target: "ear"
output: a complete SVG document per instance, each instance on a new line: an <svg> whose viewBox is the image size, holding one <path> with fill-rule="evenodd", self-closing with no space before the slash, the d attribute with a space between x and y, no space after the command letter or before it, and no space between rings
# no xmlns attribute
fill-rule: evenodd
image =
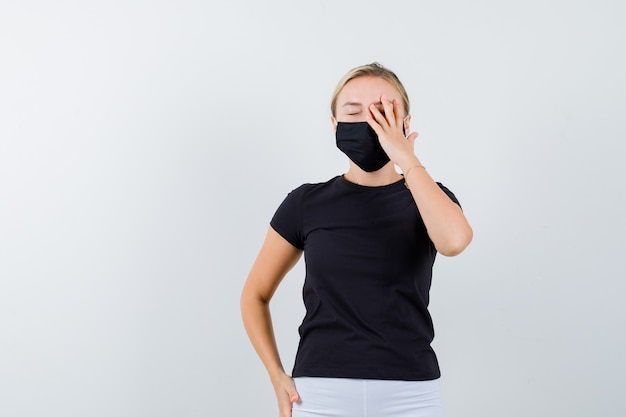
<svg viewBox="0 0 626 417"><path fill-rule="evenodd" d="M331 122L333 126L333 134L336 134L337 126L337 121L335 117L333 116L331 116Z"/></svg>
<svg viewBox="0 0 626 417"><path fill-rule="evenodd" d="M409 114L407 114L404 119L403 121L405 132L410 133L410 127L411 115Z"/></svg>

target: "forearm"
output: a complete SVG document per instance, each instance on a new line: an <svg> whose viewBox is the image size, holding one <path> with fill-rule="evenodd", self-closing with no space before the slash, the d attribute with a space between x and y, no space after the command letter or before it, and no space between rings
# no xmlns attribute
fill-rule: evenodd
<svg viewBox="0 0 626 417"><path fill-rule="evenodd" d="M274 333L269 306L269 303L244 291L241 300L241 309L244 325L250 340L255 350L266 368L269 375L272 380L278 375L284 373L284 369L281 362Z"/></svg>
<svg viewBox="0 0 626 417"><path fill-rule="evenodd" d="M287 273L297 262L303 252L289 243L270 227L260 252L255 261L242 290L240 303L243 322L251 342L256 351L266 368L273 382L276 375L285 375L280 359L273 329L269 305L270 301L280 282Z"/></svg>
<svg viewBox="0 0 626 417"><path fill-rule="evenodd" d="M434 180L430 176L417 157L400 167L405 174L405 181L415 201L425 225L430 238L438 252L447 256L454 256L463 251L471 241L473 236L472 230L460 207L450 199Z"/></svg>

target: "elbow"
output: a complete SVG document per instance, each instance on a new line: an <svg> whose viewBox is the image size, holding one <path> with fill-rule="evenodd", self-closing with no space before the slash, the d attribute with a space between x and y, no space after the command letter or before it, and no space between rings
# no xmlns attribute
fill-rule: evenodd
<svg viewBox="0 0 626 417"><path fill-rule="evenodd" d="M247 329L254 323L255 317L259 317L259 312L269 308L268 303L262 300L261 298L250 291L243 291L240 298L240 310L241 318L243 322L245 328Z"/></svg>
<svg viewBox="0 0 626 417"><path fill-rule="evenodd" d="M435 245L437 252L445 256L450 257L456 256L463 252L465 249L471 242L473 238L473 232L470 226L462 232L451 238L439 245Z"/></svg>
<svg viewBox="0 0 626 417"><path fill-rule="evenodd" d="M243 315L247 310L252 310L259 306L269 306L270 297L264 295L260 293L257 289L246 283L243 288L240 297L240 308Z"/></svg>

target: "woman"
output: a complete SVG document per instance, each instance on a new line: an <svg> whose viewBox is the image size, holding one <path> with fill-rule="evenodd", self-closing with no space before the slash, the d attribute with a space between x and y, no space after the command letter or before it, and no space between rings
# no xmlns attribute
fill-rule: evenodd
<svg viewBox="0 0 626 417"><path fill-rule="evenodd" d="M438 381L440 374L436 357L430 345L434 335L431 318L427 310L433 263L437 252L450 257L461 253L472 239L472 231L454 195L442 185L432 179L414 152L415 132L410 133L409 101L405 89L395 74L377 63L354 68L339 82L331 102L332 121L338 147L349 157L349 169L345 174L319 184L305 184L289 193L272 219L267 235L242 291L241 304L243 320L251 341L268 372L275 390L281 417L330 416L443 416ZM269 303L281 280L299 259L305 253L306 275L303 292L306 314L299 331L301 337L291 378L283 369L273 333ZM395 164L404 174L396 173Z"/></svg>

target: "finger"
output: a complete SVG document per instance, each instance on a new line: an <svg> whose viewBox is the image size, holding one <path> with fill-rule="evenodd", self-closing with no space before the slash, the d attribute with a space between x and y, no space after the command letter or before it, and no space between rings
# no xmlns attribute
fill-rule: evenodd
<svg viewBox="0 0 626 417"><path fill-rule="evenodd" d="M283 417L292 417L292 402L287 398L285 398L285 401L281 401L280 407L280 416Z"/></svg>
<svg viewBox="0 0 626 417"><path fill-rule="evenodd" d="M418 132L411 132L407 138L408 141L412 144L414 143L418 136Z"/></svg>
<svg viewBox="0 0 626 417"><path fill-rule="evenodd" d="M385 116L386 120L390 127L391 126L396 126L396 120L394 110L394 102L384 95L382 95L381 98L381 102L383 106L383 108L385 112Z"/></svg>
<svg viewBox="0 0 626 417"><path fill-rule="evenodd" d="M369 107L370 113L373 118L377 123L383 127L387 127L390 125L389 124L385 117L380 111L373 103Z"/></svg>
<svg viewBox="0 0 626 417"><path fill-rule="evenodd" d="M394 111L396 126L398 126L402 127L405 117L403 117L401 112L400 109L400 103L396 100L394 98L393 102L394 106Z"/></svg>
<svg viewBox="0 0 626 417"><path fill-rule="evenodd" d="M378 124L376 120L375 121L371 114L367 114L366 117L366 121L375 132L380 140L381 136L384 134L384 130L380 124Z"/></svg>

